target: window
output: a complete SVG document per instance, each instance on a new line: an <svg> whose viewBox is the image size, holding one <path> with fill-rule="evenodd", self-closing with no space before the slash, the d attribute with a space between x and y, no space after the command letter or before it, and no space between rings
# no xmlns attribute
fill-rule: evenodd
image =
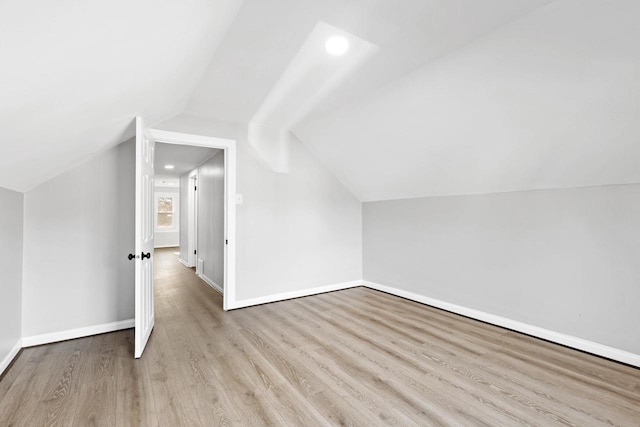
<svg viewBox="0 0 640 427"><path fill-rule="evenodd" d="M157 203L157 228L163 229L174 228L174 202L173 197L159 197L156 199Z"/></svg>
<svg viewBox="0 0 640 427"><path fill-rule="evenodd" d="M179 227L179 217L178 213L179 207L179 203L178 194L157 192L155 195L155 232L177 232Z"/></svg>

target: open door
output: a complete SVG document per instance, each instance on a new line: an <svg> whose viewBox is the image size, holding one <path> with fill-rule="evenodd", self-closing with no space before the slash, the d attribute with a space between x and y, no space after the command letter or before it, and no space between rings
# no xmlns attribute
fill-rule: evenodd
<svg viewBox="0 0 640 427"><path fill-rule="evenodd" d="M136 145L135 232L135 350L135 358L140 358L144 350L154 325L153 255L154 251L153 232L154 228L153 207L154 181L154 159L155 141L148 137L141 117L136 117Z"/></svg>

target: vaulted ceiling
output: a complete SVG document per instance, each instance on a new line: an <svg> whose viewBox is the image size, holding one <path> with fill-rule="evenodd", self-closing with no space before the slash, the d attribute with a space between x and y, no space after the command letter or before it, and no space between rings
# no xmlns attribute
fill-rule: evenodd
<svg viewBox="0 0 640 427"><path fill-rule="evenodd" d="M141 114L152 124L183 112L227 121L277 127L293 133L363 201L413 197L640 182L640 48L640 3L634 0L322 0L194 0L179 2L134 0L103 2L22 2L6 0L0 6L0 186L23 191L132 135L132 117ZM351 49L342 57L329 57L320 44L332 32L343 34L351 41Z"/></svg>
<svg viewBox="0 0 640 427"><path fill-rule="evenodd" d="M176 1L134 0L84 1L66 0L46 1L1 0L0 5L0 186L19 191L25 191L96 154L133 136L133 119L141 114L150 124L182 112L217 48L230 26L241 4L241 0L194 0Z"/></svg>

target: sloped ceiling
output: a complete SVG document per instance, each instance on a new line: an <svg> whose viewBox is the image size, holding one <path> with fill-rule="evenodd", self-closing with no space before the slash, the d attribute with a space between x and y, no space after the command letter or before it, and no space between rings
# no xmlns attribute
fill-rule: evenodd
<svg viewBox="0 0 640 427"><path fill-rule="evenodd" d="M299 124L293 131L364 201L430 196L480 193L640 182L640 24L640 1L579 1L555 1L436 60L404 78L318 119Z"/></svg>
<svg viewBox="0 0 640 427"><path fill-rule="evenodd" d="M186 108L190 113L240 122L250 122L295 59L301 45L320 20L374 44L379 50L350 74L292 128L294 134L316 154L362 201L416 197L467 194L640 182L640 72L640 24L640 2L632 0L482 1L387 1L315 2L285 1L265 2L247 0ZM268 13L275 3L277 13Z"/></svg>
<svg viewBox="0 0 640 427"><path fill-rule="evenodd" d="M216 53L202 80L187 105L187 112L234 122L249 122L319 22L327 23L379 47L378 52L351 75L346 76L341 85L313 110L313 114L321 113L353 101L382 85L401 77L433 60L546 4L552 0L404 0L400 1L378 0L245 0L234 24ZM326 52L320 51L327 61L331 61Z"/></svg>
<svg viewBox="0 0 640 427"><path fill-rule="evenodd" d="M268 104L290 108L312 88L312 79L283 83L284 77L309 68L300 58L322 60L323 51L313 58L309 54L318 28L335 28L353 36L369 52L331 83L288 128L363 201L415 197L640 182L640 101L640 25L640 2L633 0L322 0L194 0L179 2L140 0L101 2L22 2L7 0L0 2L0 186L23 191L132 135L132 117L142 115L151 124L181 113L250 124Z"/></svg>
<svg viewBox="0 0 640 427"><path fill-rule="evenodd" d="M19 191L25 191L95 154L133 136L133 117L141 114L150 124L181 112L200 79L220 41L230 27L242 0L204 0L170 1L142 0L76 1L71 0L47 1L2 0L0 4L0 186Z"/></svg>

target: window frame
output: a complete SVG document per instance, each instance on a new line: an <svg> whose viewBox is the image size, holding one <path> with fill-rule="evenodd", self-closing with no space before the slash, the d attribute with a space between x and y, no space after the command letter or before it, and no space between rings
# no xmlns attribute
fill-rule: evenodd
<svg viewBox="0 0 640 427"><path fill-rule="evenodd" d="M179 232L179 192L154 192L154 232L158 233L173 232ZM172 227L158 227L158 214L160 213L158 207L158 203L160 198L169 198L173 199L172 206L173 211L171 212L173 220Z"/></svg>

